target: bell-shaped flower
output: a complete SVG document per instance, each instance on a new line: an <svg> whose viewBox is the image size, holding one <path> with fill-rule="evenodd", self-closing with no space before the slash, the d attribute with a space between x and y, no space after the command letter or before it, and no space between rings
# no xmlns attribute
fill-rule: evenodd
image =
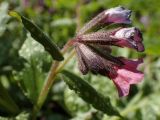
<svg viewBox="0 0 160 120"><path fill-rule="evenodd" d="M130 85L135 84L137 84L143 80L144 74L141 72L137 70L137 67L144 61L141 59L137 60L133 61L134 60L129 60L122 58L124 59L119 58L123 61L124 65L120 67L116 67L115 65L114 69L116 69L116 71L117 75L113 74L110 74L109 77L110 78L112 79L118 90L119 95L120 97L123 96L127 96L129 94L130 86Z"/></svg>
<svg viewBox="0 0 160 120"><path fill-rule="evenodd" d="M138 71L137 68L143 61L142 59L137 60L133 61L134 60L128 60L124 58L117 57L113 57L109 52L105 52L105 49L102 48L102 51L97 50L97 48L80 43L75 43L75 47L77 55L78 60L78 64L79 68L82 73L83 74L87 74L89 71L93 73L94 74L100 74L104 76L108 76L111 80L112 79L115 85L116 86L120 97L128 95L130 87L130 85L140 83L138 82L142 81L144 76L142 72Z"/></svg>
<svg viewBox="0 0 160 120"><path fill-rule="evenodd" d="M144 77L143 73L137 70L137 67L144 61L140 59L138 60L128 60L124 58L120 57L115 57L111 55L111 46L126 47L132 48L135 49L140 52L144 51L144 47L142 41L143 39L140 30L134 27L126 28L118 28L109 30L93 32L85 34L83 33L85 33L93 27L97 26L99 24L104 24L119 23L123 23L127 24L131 23L130 19L131 11L122 7L116 7L104 11L99 14L81 28L78 32L72 43L75 47L76 52L77 54L79 70L80 70L82 74L86 74L90 71L94 74L100 74L104 76L106 76L112 79L118 90L119 96L124 96L128 95L130 87L132 84L136 84L140 82L143 78Z"/></svg>
<svg viewBox="0 0 160 120"><path fill-rule="evenodd" d="M142 52L144 51L144 47L142 42L143 38L142 39L142 34L139 29L135 28L136 27L133 27L129 28L123 28L119 30L109 37L115 38L113 39L118 39L119 41L115 43L115 45L123 47L127 47L136 49L137 51Z"/></svg>
<svg viewBox="0 0 160 120"><path fill-rule="evenodd" d="M142 39L142 35L139 29L134 27L129 27L131 28L119 28L107 31L103 31L91 33L78 36L76 37L78 38L77 40L82 43L88 44L93 43L91 44L108 45L112 45L122 47L127 47L135 49L140 52L143 52L144 50L144 46L142 42L143 38Z"/></svg>

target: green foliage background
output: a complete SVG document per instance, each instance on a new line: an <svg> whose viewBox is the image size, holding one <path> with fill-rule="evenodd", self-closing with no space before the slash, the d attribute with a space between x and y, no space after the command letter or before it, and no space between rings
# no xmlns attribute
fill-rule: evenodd
<svg viewBox="0 0 160 120"><path fill-rule="evenodd" d="M77 24L77 21L80 27L102 10L121 5L133 11L132 16L133 25L141 29L143 33L144 43L146 49L144 53L138 53L132 50L125 48L117 48L114 52L115 55L120 56L124 56L130 58L144 57L144 63L141 70L144 72L145 76L144 81L138 85L132 86L129 97L119 98L116 89L111 80L105 77L92 75L91 74L82 76L78 70L76 59L74 56L65 67L68 71L75 73L91 84L97 91L105 96L109 96L113 105L119 110L121 114L130 120L156 120L160 119L160 50L160 4L159 0L45 0L43 5L39 4L38 1L30 0L28 4L24 2L28 0L1 0L0 3L0 116L0 120L25 120L27 119L38 96L50 67L52 60L51 56L45 52L42 46L36 42L32 40L30 34L25 31L20 23L14 19L8 16L8 10L14 10L31 19L61 48L71 38L75 36ZM46 101L38 115L39 119L53 120L51 119L60 120L66 120L70 119L75 120L104 120L117 119L117 118L108 116L95 109L89 104L83 101L80 97L67 87L63 80L68 79L59 74L48 96Z"/></svg>

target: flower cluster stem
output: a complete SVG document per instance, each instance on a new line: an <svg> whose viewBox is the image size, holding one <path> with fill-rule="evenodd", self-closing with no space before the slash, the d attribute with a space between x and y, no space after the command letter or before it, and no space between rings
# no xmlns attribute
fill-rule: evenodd
<svg viewBox="0 0 160 120"><path fill-rule="evenodd" d="M62 64L59 63L61 62L57 61L53 62L50 69L47 77L45 81L44 86L43 86L41 91L37 100L37 102L33 108L32 117L31 115L32 120L35 120L36 118L36 116L38 112L41 108L44 102L45 101L50 89L52 86L52 85L55 80L56 76L65 65L65 64L69 62L69 61L73 56L75 52L74 51L73 49L70 53L70 55L64 60ZM72 41L73 40L69 40L65 45L61 51L62 54L64 54L68 49L69 48Z"/></svg>

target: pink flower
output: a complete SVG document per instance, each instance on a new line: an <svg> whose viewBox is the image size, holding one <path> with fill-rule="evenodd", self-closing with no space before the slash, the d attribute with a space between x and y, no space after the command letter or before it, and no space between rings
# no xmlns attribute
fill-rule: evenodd
<svg viewBox="0 0 160 120"><path fill-rule="evenodd" d="M111 46L127 47L135 49L140 52L144 51L144 47L142 41L143 39L140 30L134 27L128 28L118 28L110 30L107 30L95 32L84 34L88 30L100 23L124 23L126 24L131 22L129 18L130 18L131 11L123 8L124 7L115 7L117 8L112 8L104 11L99 14L85 25L77 34L72 43L74 44L77 55L78 61L78 67L82 74L88 74L86 73L91 72L94 74L100 74L104 76L108 76L111 80L112 79L118 90L119 96L125 96L129 94L130 85L139 83L143 78L144 77L143 73L137 70L137 66L144 61L142 59L136 60L135 61L126 59L121 57L115 57L111 55Z"/></svg>
<svg viewBox="0 0 160 120"><path fill-rule="evenodd" d="M104 23L119 23L130 24L131 23L130 18L131 14L131 10L125 9L124 7L120 6L118 7L112 8L105 11L106 18L104 19L103 20Z"/></svg>
<svg viewBox="0 0 160 120"><path fill-rule="evenodd" d="M116 71L117 75L111 74L108 76L112 79L118 90L119 95L120 97L123 96L127 96L129 93L130 85L132 84L136 84L142 81L144 76L145 75L141 72L137 70L138 65L142 63L144 61L141 59L135 61L129 60L122 58L120 59L124 62L124 66L118 67L115 66Z"/></svg>
<svg viewBox="0 0 160 120"><path fill-rule="evenodd" d="M128 60L124 58L118 57L114 57L108 52L106 52L104 51L108 49L102 48L100 49L102 49L101 53L98 52L96 48L80 43L75 43L75 48L77 53L79 70L83 73L81 74L86 74L90 71L91 72L94 74L100 74L104 76L108 76L111 80L112 79L118 90L119 96L124 96L128 95L131 83L132 84L136 84L142 81L143 77L144 77L143 73L137 70L137 67L144 61L141 59L137 60L133 61L134 60Z"/></svg>

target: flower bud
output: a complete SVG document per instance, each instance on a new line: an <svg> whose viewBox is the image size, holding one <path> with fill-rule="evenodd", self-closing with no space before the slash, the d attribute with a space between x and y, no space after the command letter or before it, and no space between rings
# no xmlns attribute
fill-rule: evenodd
<svg viewBox="0 0 160 120"><path fill-rule="evenodd" d="M125 9L124 7L120 6L118 7L117 7L106 10L103 11L96 16L87 23L78 31L77 35L81 35L85 33L94 27L95 27L102 24L102 25L104 24L108 25L112 23L118 23L129 24L131 23L130 18L131 14L131 10Z"/></svg>
<svg viewBox="0 0 160 120"><path fill-rule="evenodd" d="M105 15L107 15L107 17L102 21L105 23L119 23L130 24L131 22L130 18L131 14L131 10L125 9L124 7L120 6L118 7L117 7L106 10Z"/></svg>

